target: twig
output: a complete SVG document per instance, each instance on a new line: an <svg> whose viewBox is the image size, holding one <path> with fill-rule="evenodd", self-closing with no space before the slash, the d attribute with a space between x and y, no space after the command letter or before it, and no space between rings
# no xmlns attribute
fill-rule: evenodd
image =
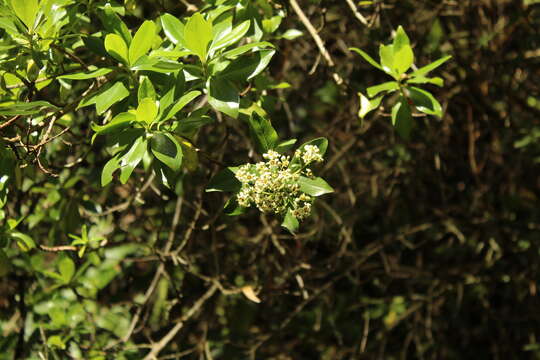
<svg viewBox="0 0 540 360"><path fill-rule="evenodd" d="M358 10L356 6L352 0L346 0L346 1L354 15L362 24L369 27L368 21L366 19Z"/></svg>
<svg viewBox="0 0 540 360"><path fill-rule="evenodd" d="M290 0L291 6L314 40L321 54L324 58L330 67L334 67L335 64L325 46L324 43L318 34L316 30L300 7L296 0ZM332 75L335 82L339 85L343 84L343 80L340 75L335 72Z"/></svg>
<svg viewBox="0 0 540 360"><path fill-rule="evenodd" d="M156 360L157 356L160 352L176 335L182 328L185 322L191 318L217 290L218 286L214 283L194 304L179 320L177 324L158 342L152 345L151 351L144 357L144 360Z"/></svg>
<svg viewBox="0 0 540 360"><path fill-rule="evenodd" d="M4 129L3 128L8 126L14 122L22 116L19 115L17 115L13 117L5 122L0 124L0 129Z"/></svg>
<svg viewBox="0 0 540 360"><path fill-rule="evenodd" d="M72 251L76 252L77 250L78 252L78 248L74 246L65 245L61 246L57 246L51 247L43 245L38 245L39 249L43 251L50 252Z"/></svg>

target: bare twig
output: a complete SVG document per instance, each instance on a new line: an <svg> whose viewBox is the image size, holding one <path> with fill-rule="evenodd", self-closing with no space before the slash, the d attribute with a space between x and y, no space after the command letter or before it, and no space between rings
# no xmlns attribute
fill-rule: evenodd
<svg viewBox="0 0 540 360"><path fill-rule="evenodd" d="M20 118L20 115L17 115L13 117L5 122L0 124L0 129L4 129L3 128L8 126L13 123L18 119Z"/></svg>
<svg viewBox="0 0 540 360"><path fill-rule="evenodd" d="M356 6L352 0L346 0L347 3L354 15L362 24L369 27L368 21L366 19L358 10Z"/></svg>
<svg viewBox="0 0 540 360"><path fill-rule="evenodd" d="M290 0L291 6L314 40L321 54L324 58L330 67L334 67L335 64L324 44L324 43L314 27L301 8L296 0ZM334 81L339 85L343 84L343 80L340 75L335 72L334 71L333 76Z"/></svg>
<svg viewBox="0 0 540 360"><path fill-rule="evenodd" d="M151 351L144 357L144 360L156 360L158 355L163 349L176 335L182 328L185 322L195 315L209 298L218 290L218 286L214 283L193 305L179 320L177 324L158 342L152 345Z"/></svg>

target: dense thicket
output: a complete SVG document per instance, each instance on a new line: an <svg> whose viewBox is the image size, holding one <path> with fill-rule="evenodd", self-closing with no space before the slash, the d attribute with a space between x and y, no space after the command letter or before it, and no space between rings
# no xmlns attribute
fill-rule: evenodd
<svg viewBox="0 0 540 360"><path fill-rule="evenodd" d="M92 80L43 83L14 79L5 73L27 70L30 59L50 56L21 52L1 23L2 106L9 106L14 98L48 102L65 110L50 128L51 117L28 121L37 115L0 116L1 170L13 174L0 222L3 234L0 257L9 257L9 267L0 279L0 359L140 359L144 358L175 359L519 359L540 357L540 318L538 297L540 218L540 118L540 4L534 0L447 0L303 1L299 4L329 53L324 56L295 10L295 1L252 1L259 22L270 30L273 17L284 17L278 29L263 34L277 49L263 77L246 82L241 90L241 110L257 96L281 139L298 138L300 143L323 136L329 140L325 161L314 171L332 186L335 192L316 199L311 217L302 222L295 236L280 227L281 218L251 209L239 217L224 215L223 207L230 194L204 192L210 179L223 168L260 160L244 115L236 119L210 108L207 115L212 121L195 131L183 129L184 166L171 189L160 184L148 163L135 169L125 185L116 176L108 186L100 186L102 170L111 157L106 141L98 136L92 145L92 123L103 124L93 105L75 109ZM417 68L448 54L453 58L436 71L445 81L444 87L426 86L444 106L442 119L416 114L410 140L401 139L391 124L392 97L360 123L358 93L389 78L348 49L355 46L375 56L380 43L389 43L398 24L406 30L413 46ZM62 63L110 67L118 61L94 50L89 41L102 38L104 1L61 1L69 20L48 48L56 65L41 72L52 78L67 70ZM217 2L127 1L122 19L133 32L145 21L169 13L181 19ZM159 95L168 75L152 77ZM73 30L96 35L78 44L84 36L69 36ZM76 237L89 241L84 255L78 256L84 242L72 243ZM188 109L206 106L204 95Z"/></svg>

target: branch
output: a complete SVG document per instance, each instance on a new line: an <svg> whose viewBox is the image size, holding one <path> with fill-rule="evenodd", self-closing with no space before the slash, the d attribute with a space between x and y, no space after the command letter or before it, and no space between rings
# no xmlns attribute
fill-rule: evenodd
<svg viewBox="0 0 540 360"><path fill-rule="evenodd" d="M364 25L369 27L368 22L364 16L359 12L356 6L352 0L346 0L347 3L351 9L355 17Z"/></svg>
<svg viewBox="0 0 540 360"><path fill-rule="evenodd" d="M318 34L316 30L300 7L296 0L290 0L291 6L314 40L322 56L323 56L330 67L334 67L335 64L325 46L322 40ZM335 72L332 74L336 84L340 85L344 82L340 75Z"/></svg>
<svg viewBox="0 0 540 360"><path fill-rule="evenodd" d="M204 304L217 290L218 286L214 283L194 304L180 319L176 325L158 342L152 345L151 351L144 357L144 360L156 360L159 353L176 335L182 328L185 321L189 320Z"/></svg>

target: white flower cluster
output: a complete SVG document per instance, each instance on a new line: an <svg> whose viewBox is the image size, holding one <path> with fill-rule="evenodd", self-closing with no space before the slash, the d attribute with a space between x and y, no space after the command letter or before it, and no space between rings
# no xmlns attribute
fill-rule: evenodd
<svg viewBox="0 0 540 360"><path fill-rule="evenodd" d="M298 180L301 176L313 176L307 165L313 162L323 160L317 146L307 145L301 150L297 150L295 156L303 160L304 165L300 170L294 171L289 168L291 161L289 156L282 155L275 151L271 150L263 154L264 162L243 165L236 171L235 176L242 184L241 191L236 195L239 206L248 207L254 205L262 212L284 215L289 208L295 217L300 220L310 215L313 197L301 192Z"/></svg>
<svg viewBox="0 0 540 360"><path fill-rule="evenodd" d="M318 147L314 145L306 145L303 147L303 151L299 149L295 151L295 156L301 158L305 164L309 164L313 162L322 162L323 158L319 151Z"/></svg>

